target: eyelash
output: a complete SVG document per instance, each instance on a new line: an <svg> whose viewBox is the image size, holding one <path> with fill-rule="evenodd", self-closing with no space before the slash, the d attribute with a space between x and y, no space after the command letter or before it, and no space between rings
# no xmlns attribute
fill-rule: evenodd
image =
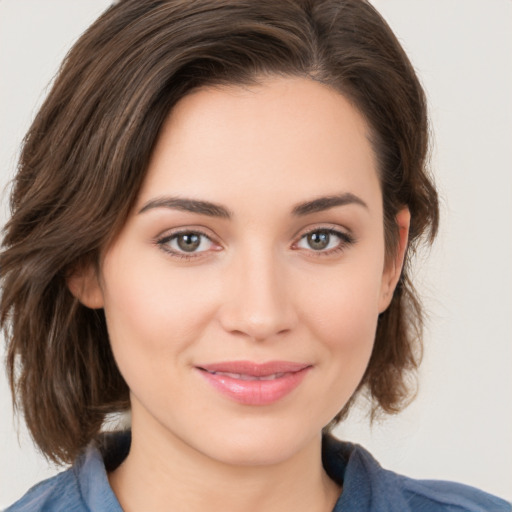
<svg viewBox="0 0 512 512"><path fill-rule="evenodd" d="M313 248L307 251L315 257L323 257L335 255L347 249L347 247L356 243L356 239L350 234L332 228L316 227L302 234L298 240L291 246L295 248L298 244L309 236L315 233L324 233L339 238L340 242L333 248L326 250L321 250L315 251ZM217 244L210 235L196 229L185 229L167 234L159 238L155 241L157 246L172 257L184 260L190 260L201 257L204 251L187 253L171 249L168 244L173 240L177 240L180 235L195 235L206 238L212 244Z"/></svg>
<svg viewBox="0 0 512 512"><path fill-rule="evenodd" d="M184 229L164 235L163 237L157 239L156 242L157 246L172 257L184 260L191 260L201 256L202 252L197 253L193 252L188 253L171 249L168 245L173 240L177 240L180 235L197 235L206 238L210 243L215 244L211 236L197 229Z"/></svg>
<svg viewBox="0 0 512 512"><path fill-rule="evenodd" d="M295 246L310 235L317 233L325 233L330 236L334 236L339 239L339 243L333 248L326 250L320 250L316 251L312 249L309 251L313 257L328 257L342 252L352 245L356 243L356 240L353 235L336 229L323 227L316 227L302 234L299 239L294 245Z"/></svg>

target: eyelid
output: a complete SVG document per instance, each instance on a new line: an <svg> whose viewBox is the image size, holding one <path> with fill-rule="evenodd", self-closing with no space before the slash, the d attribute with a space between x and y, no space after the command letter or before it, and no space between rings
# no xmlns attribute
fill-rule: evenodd
<svg viewBox="0 0 512 512"><path fill-rule="evenodd" d="M201 226L188 226L165 230L154 238L153 242L163 251L173 257L180 259L195 259L208 256L212 252L216 252L223 249L222 245L211 231ZM306 252L314 256L328 256L346 249L358 241L350 230L334 224L319 224L302 229L294 238L292 245L292 249ZM209 249L197 252L190 252L173 250L166 244L172 239L182 234L197 234L203 236L209 240L214 247ZM307 236L318 231L326 231L338 237L341 241L336 247L325 250L319 250L300 248L296 245Z"/></svg>
<svg viewBox="0 0 512 512"><path fill-rule="evenodd" d="M186 259L188 260L207 256L212 251L217 251L222 249L222 245L218 242L217 237L213 236L209 231L201 227L193 226L187 226L166 230L154 238L153 242L157 245L159 249L171 256L180 259ZM170 248L167 244L174 238L183 234L196 234L207 238L216 248L211 248L203 251L195 252L178 251Z"/></svg>
<svg viewBox="0 0 512 512"><path fill-rule="evenodd" d="M347 238L356 239L351 229L337 224L326 222L328 223L323 223L319 223L311 224L297 231L293 237L296 241L307 235L314 232L319 231L328 231L340 234L342 237Z"/></svg>
<svg viewBox="0 0 512 512"><path fill-rule="evenodd" d="M328 224L318 224L320 225L311 226L300 231L292 245L293 249L307 252L316 257L328 256L342 251L346 249L351 245L355 244L357 240L353 233L349 230L338 225ZM325 250L304 249L296 247L298 243L310 234L320 231L324 231L333 234L339 238L340 242L336 247Z"/></svg>

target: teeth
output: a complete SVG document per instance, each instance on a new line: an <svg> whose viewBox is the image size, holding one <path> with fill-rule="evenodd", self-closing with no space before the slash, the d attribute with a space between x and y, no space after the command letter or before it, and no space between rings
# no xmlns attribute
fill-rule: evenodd
<svg viewBox="0 0 512 512"><path fill-rule="evenodd" d="M239 380L250 381L262 380L265 381L272 380L283 377L285 373L278 373L262 376L256 376L244 374L231 373L227 372L217 372L211 371L210 373L214 375L220 375Z"/></svg>

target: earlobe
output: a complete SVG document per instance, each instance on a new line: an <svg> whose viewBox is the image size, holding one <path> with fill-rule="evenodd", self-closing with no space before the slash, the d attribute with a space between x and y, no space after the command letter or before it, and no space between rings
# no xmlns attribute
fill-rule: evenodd
<svg viewBox="0 0 512 512"><path fill-rule="evenodd" d="M82 304L91 309L98 309L103 308L104 304L103 297L103 293L99 281L96 270L93 265L88 265L79 269L75 269L66 279L69 290Z"/></svg>
<svg viewBox="0 0 512 512"><path fill-rule="evenodd" d="M399 239L395 254L391 261L387 264L383 274L379 311L381 313L386 310L391 302L393 295L402 271L406 250L408 245L410 221L410 210L406 207L399 211L396 217L396 221L399 232Z"/></svg>

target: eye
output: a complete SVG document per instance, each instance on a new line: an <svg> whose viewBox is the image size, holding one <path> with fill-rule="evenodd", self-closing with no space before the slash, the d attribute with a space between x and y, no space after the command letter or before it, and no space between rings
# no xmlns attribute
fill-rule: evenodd
<svg viewBox="0 0 512 512"><path fill-rule="evenodd" d="M181 231L163 237L156 242L163 250L180 257L192 257L196 254L205 252L210 250L216 246L212 240L205 234L197 231Z"/></svg>
<svg viewBox="0 0 512 512"><path fill-rule="evenodd" d="M302 236L296 245L297 249L305 249L320 253L332 253L343 249L348 245L354 242L353 238L347 234L336 230L323 228L310 231Z"/></svg>

